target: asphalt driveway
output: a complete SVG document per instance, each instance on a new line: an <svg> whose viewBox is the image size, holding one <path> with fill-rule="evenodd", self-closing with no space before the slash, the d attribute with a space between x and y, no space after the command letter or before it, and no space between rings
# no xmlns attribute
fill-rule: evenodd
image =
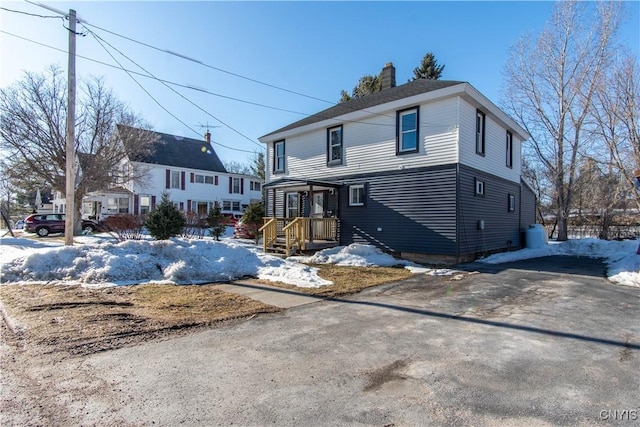
<svg viewBox="0 0 640 427"><path fill-rule="evenodd" d="M271 425L321 426L332 425L376 426L451 425L637 425L640 415L640 289L613 285L603 277L604 265L596 260L571 257L556 257L497 266L465 265L465 270L483 272L456 276L434 277L420 275L400 283L373 288L352 297L318 302L170 340L158 341L33 368L32 380L40 383L42 398L54 402L59 410L44 424L205 426L224 425L260 426Z"/></svg>

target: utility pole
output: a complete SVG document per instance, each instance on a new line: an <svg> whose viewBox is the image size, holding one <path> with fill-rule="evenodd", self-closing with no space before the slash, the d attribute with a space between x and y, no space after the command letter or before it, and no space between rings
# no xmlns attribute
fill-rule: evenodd
<svg viewBox="0 0 640 427"><path fill-rule="evenodd" d="M66 128L66 161L65 222L65 245L73 245L75 205L75 114L76 88L75 62L76 52L76 11L70 8L68 17L69 21L69 41L68 64L68 106Z"/></svg>

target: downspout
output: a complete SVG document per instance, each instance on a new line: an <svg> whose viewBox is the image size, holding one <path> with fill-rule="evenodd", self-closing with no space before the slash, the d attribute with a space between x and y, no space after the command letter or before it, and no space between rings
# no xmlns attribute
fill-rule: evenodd
<svg viewBox="0 0 640 427"><path fill-rule="evenodd" d="M461 109L460 100L461 99L458 95L457 99L456 118L456 186L455 184L456 192L456 205L455 226L456 242L455 244L456 258L460 258L460 217L461 219L460 211L461 207L460 198L461 193L460 180L460 107Z"/></svg>

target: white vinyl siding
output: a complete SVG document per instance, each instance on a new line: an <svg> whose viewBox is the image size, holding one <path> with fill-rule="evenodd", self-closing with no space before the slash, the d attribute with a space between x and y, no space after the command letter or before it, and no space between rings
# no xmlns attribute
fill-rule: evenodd
<svg viewBox="0 0 640 427"><path fill-rule="evenodd" d="M521 142L514 133L512 139L512 147L513 165L511 169L505 165L505 134L507 129L498 123L494 117L485 110L485 153L484 157L476 154L476 117L477 107L460 98L459 105L459 114L460 118L459 129L460 139L459 158L460 163L514 182L520 183L520 146Z"/></svg>
<svg viewBox="0 0 640 427"><path fill-rule="evenodd" d="M312 179L329 179L349 174L372 173L403 168L411 168L451 164L457 161L457 143L458 139L456 101L455 97L420 106L419 152L396 156L396 109L390 110L382 115L371 116L356 122L348 122L343 125L343 132L350 136L343 139L343 166L336 168L327 167L326 138L326 126L303 134L286 137L286 173L274 175L272 171L272 164L267 170L267 182L286 177ZM267 144L267 157L273 159L273 144Z"/></svg>

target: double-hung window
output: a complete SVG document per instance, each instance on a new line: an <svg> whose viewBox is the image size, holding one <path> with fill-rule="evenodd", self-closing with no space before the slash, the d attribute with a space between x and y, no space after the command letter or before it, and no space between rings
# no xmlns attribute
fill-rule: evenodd
<svg viewBox="0 0 640 427"><path fill-rule="evenodd" d="M418 152L418 134L419 112L419 108L413 108L397 112L396 123L397 154L410 153Z"/></svg>
<svg viewBox="0 0 640 427"><path fill-rule="evenodd" d="M230 193L233 194L241 194L241 179L236 177L233 177L231 181L231 189Z"/></svg>
<svg viewBox="0 0 640 427"><path fill-rule="evenodd" d="M139 197L140 209L140 214L145 214L149 212L151 208L151 197L147 195L143 195Z"/></svg>
<svg viewBox="0 0 640 427"><path fill-rule="evenodd" d="M286 141L283 140L274 142L274 172L285 172L285 142Z"/></svg>
<svg viewBox="0 0 640 427"><path fill-rule="evenodd" d="M509 169L513 167L513 136L511 132L507 130L506 135L506 165Z"/></svg>
<svg viewBox="0 0 640 427"><path fill-rule="evenodd" d="M476 153L482 156L486 155L485 154L485 134L486 126L485 122L486 118L485 114L481 111L477 109L476 116Z"/></svg>
<svg viewBox="0 0 640 427"><path fill-rule="evenodd" d="M180 171L171 171L171 184L170 188L175 189L180 189L181 187L181 175Z"/></svg>
<svg viewBox="0 0 640 427"><path fill-rule="evenodd" d="M327 130L327 138L328 160L328 165L342 164L343 154L343 130L342 126L336 126Z"/></svg>
<svg viewBox="0 0 640 427"><path fill-rule="evenodd" d="M349 185L349 206L364 206L365 202L365 186L362 184L358 184L354 185Z"/></svg>

